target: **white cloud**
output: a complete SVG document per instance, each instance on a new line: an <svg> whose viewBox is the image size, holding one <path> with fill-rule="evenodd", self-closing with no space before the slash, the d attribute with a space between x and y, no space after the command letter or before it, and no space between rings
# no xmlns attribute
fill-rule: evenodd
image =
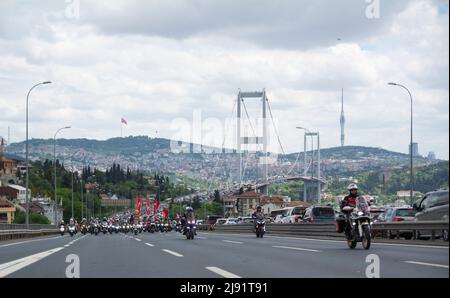
<svg viewBox="0 0 450 298"><path fill-rule="evenodd" d="M64 5L54 1L26 5L9 1L0 3L0 105L2 109L0 120L0 134L5 135L7 126L12 126L13 142L24 139L25 97L28 90L35 82L49 79L55 83L33 90L30 103L31 137L50 138L60 126L72 125L73 129L64 132L65 137L109 138L120 134L120 117L125 117L130 123L124 129L124 134L145 134L154 136L157 129L160 137L171 137L174 133L170 128L171 119L180 117L191 119L195 109L201 109L204 118L215 117L223 120L229 117L239 88L243 90L255 90L266 88L285 149L291 152L302 148L302 138L294 127L300 125L320 131L322 147L338 146L339 140L340 88L345 87L346 144L382 147L392 150L406 152L409 141L409 97L403 89L386 86L388 81L403 83L413 91L415 116L415 140L419 142L421 154L436 150L439 158L448 158L448 89L448 13L439 8L440 2L418 1L382 2L381 19L366 20L363 13L366 2L353 0L341 5L320 1L313 5L305 2L267 2L267 6L253 6L256 2L249 1L242 3L196 1L197 6L181 1L176 5L165 2L108 1L106 7L99 2L81 1L80 21L64 19ZM343 41L336 41L337 31L342 32Z"/></svg>

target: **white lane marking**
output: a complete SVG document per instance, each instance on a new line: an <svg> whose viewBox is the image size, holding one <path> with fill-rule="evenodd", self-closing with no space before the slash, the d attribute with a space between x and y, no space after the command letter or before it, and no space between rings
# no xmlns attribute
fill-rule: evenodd
<svg viewBox="0 0 450 298"><path fill-rule="evenodd" d="M209 238L203 237L196 236L198 237L195 238L200 239L207 239Z"/></svg>
<svg viewBox="0 0 450 298"><path fill-rule="evenodd" d="M241 277L230 272L224 270L217 267L205 267L205 269L206 269L213 272L226 278L241 278Z"/></svg>
<svg viewBox="0 0 450 298"><path fill-rule="evenodd" d="M413 247L418 248L429 248L444 249L448 250L450 248L447 246L436 246L430 245L412 244L408 244L388 243L372 243L372 245L391 246ZM345 243L347 242L344 240L334 240L320 239L308 238L298 237L276 236L263 236L266 238L276 238L287 239L304 240L309 241L324 242ZM231 235L243 237L248 236L249 235L240 234L236 234L226 233L227 236ZM215 233L215 235L224 235L226 234Z"/></svg>
<svg viewBox="0 0 450 298"><path fill-rule="evenodd" d="M149 243L145 243L145 245L147 245L151 247L154 247L154 245Z"/></svg>
<svg viewBox="0 0 450 298"><path fill-rule="evenodd" d="M162 249L163 251L173 255L177 257L182 257L184 256L176 252L166 249Z"/></svg>
<svg viewBox="0 0 450 298"><path fill-rule="evenodd" d="M59 247L53 249L32 255L3 264L0 264L0 278L2 278L12 273L30 265L46 257L63 249L63 247Z"/></svg>
<svg viewBox="0 0 450 298"><path fill-rule="evenodd" d="M449 266L448 265L444 265L428 263L412 261L405 261L405 263L421 265L428 266L438 267L443 268L447 268L448 270Z"/></svg>
<svg viewBox="0 0 450 298"><path fill-rule="evenodd" d="M70 245L71 244L68 244L64 245L64 247L69 247Z"/></svg>
<svg viewBox="0 0 450 298"><path fill-rule="evenodd" d="M221 240L224 242L238 244L243 244L243 242L234 241L228 240Z"/></svg>
<svg viewBox="0 0 450 298"><path fill-rule="evenodd" d="M62 237L60 236L56 236L58 237L54 237L42 239L37 239L25 241L16 242L2 245L0 245L0 248L9 246L13 246L14 245L27 243L39 241L50 240L55 239L59 239Z"/></svg>
<svg viewBox="0 0 450 298"><path fill-rule="evenodd" d="M139 241L143 241L142 240L138 238L134 238L135 240L141 242Z"/></svg>
<svg viewBox="0 0 450 298"><path fill-rule="evenodd" d="M322 251L311 249L302 248L296 247L280 246L273 246L271 247L278 248L287 249L296 250L305 251L316 252L320 252Z"/></svg>

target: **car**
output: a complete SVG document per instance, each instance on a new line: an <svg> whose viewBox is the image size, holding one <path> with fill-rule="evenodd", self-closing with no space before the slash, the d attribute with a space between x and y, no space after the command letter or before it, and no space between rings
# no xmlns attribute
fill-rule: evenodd
<svg viewBox="0 0 450 298"><path fill-rule="evenodd" d="M306 209L302 219L303 222L335 222L336 218L335 211L332 206L313 206Z"/></svg>
<svg viewBox="0 0 450 298"><path fill-rule="evenodd" d="M281 214L277 214L273 221L273 223L274 223L278 224L283 223L283 215Z"/></svg>
<svg viewBox="0 0 450 298"><path fill-rule="evenodd" d="M226 222L223 224L228 225L237 224L238 219L236 218L227 218Z"/></svg>
<svg viewBox="0 0 450 298"><path fill-rule="evenodd" d="M209 215L206 220L206 224L211 225L215 224L218 218L219 218L223 217L219 215Z"/></svg>
<svg viewBox="0 0 450 298"><path fill-rule="evenodd" d="M286 212L282 214L283 216L283 223L287 223L285 224L292 223L297 223L301 222L302 219L306 209L306 207L288 207L284 209L286 209Z"/></svg>
<svg viewBox="0 0 450 298"><path fill-rule="evenodd" d="M381 217L382 221L388 223L392 223L406 221L413 221L415 218L415 210L411 207L389 207ZM399 236L408 240L412 239L413 235L413 231L409 230L399 230L398 232ZM387 238L392 239L396 237L397 231L387 230L384 234Z"/></svg>
<svg viewBox="0 0 450 298"><path fill-rule="evenodd" d="M419 203L415 203L413 207L416 212L415 217L416 221L442 221L440 220L449 221L449 190L439 190L437 191L429 192L421 199ZM422 231L416 235L418 239L431 237L431 231ZM443 230L440 236L446 241L448 241L448 230Z"/></svg>
<svg viewBox="0 0 450 298"><path fill-rule="evenodd" d="M253 218L251 217L238 217L237 220L237 222L235 223L240 224L246 224L251 223L253 222Z"/></svg>
<svg viewBox="0 0 450 298"><path fill-rule="evenodd" d="M217 219L215 224L218 225L222 225L226 223L227 222L227 218L219 218Z"/></svg>
<svg viewBox="0 0 450 298"><path fill-rule="evenodd" d="M382 207L371 206L370 209L370 215L371 219L373 222L377 222L384 221L384 215L386 211L386 208Z"/></svg>
<svg viewBox="0 0 450 298"><path fill-rule="evenodd" d="M249 223L253 224L254 223L254 219L251 217L247 217L249 218L244 218L242 223L247 224L251 224Z"/></svg>

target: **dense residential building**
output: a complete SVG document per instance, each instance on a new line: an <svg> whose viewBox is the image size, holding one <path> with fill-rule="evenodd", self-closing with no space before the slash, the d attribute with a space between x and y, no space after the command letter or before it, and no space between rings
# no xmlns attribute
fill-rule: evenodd
<svg viewBox="0 0 450 298"><path fill-rule="evenodd" d="M264 213L269 215L271 211L284 208L290 202L290 198L288 196L272 195L270 196L262 196L260 200L260 204Z"/></svg>
<svg viewBox="0 0 450 298"><path fill-rule="evenodd" d="M235 195L236 197L238 209L238 216L251 216L251 214L255 212L257 206L260 205L260 199L262 196L262 194L254 191L246 191L248 192L244 192L241 194Z"/></svg>
<svg viewBox="0 0 450 298"><path fill-rule="evenodd" d="M11 185L0 187L0 196L4 196L5 197L9 200L17 203L24 204L26 200L26 188L19 185L9 184ZM28 192L31 193L30 189Z"/></svg>
<svg viewBox="0 0 450 298"><path fill-rule="evenodd" d="M224 217L236 217L238 216L237 201L237 197L233 195L231 195L223 198L224 210Z"/></svg>
<svg viewBox="0 0 450 298"><path fill-rule="evenodd" d="M11 224L14 220L14 214L16 210L16 209L13 203L8 200L4 197L0 197L0 223L4 223Z"/></svg>

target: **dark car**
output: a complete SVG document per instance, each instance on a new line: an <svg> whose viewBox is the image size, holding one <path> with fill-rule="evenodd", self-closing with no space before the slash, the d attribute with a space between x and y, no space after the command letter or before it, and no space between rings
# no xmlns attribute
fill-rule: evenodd
<svg viewBox="0 0 450 298"><path fill-rule="evenodd" d="M216 224L217 219L222 218L222 216L218 215L209 215L206 220L206 224L211 225Z"/></svg>
<svg viewBox="0 0 450 298"><path fill-rule="evenodd" d="M336 217L335 212L335 210L330 206L313 206L306 209L304 214L303 217L303 222L335 222Z"/></svg>
<svg viewBox="0 0 450 298"><path fill-rule="evenodd" d="M415 217L415 212L413 208L407 207L394 207L392 208L388 208L383 217L382 215L382 220L387 223L399 222L406 221L414 221ZM410 230L399 230L399 237L403 237L408 240L412 239L414 233ZM392 239L397 236L397 231L392 231L388 230L386 233L386 238Z"/></svg>
<svg viewBox="0 0 450 298"><path fill-rule="evenodd" d="M429 192L424 196L418 204L414 204L414 208L416 212L416 221L442 221L440 220L449 221L449 190L439 190L437 191ZM427 238L431 237L431 231L423 231L417 234L418 238ZM444 240L448 242L448 230L443 230L441 235Z"/></svg>

